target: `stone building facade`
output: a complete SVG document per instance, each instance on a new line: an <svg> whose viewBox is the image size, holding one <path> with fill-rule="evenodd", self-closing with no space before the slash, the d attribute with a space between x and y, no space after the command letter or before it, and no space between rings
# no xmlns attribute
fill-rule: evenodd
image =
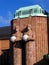
<svg viewBox="0 0 49 65"><path fill-rule="evenodd" d="M47 15L45 11L38 5L33 5L35 6L24 7L17 10L16 9L15 15L11 23L13 24L12 31L13 31L12 34L16 33L15 32L15 27L18 26L19 26L19 28L23 35L23 33L25 33L27 25L30 24L32 28L32 33L34 33L33 36L35 35L34 41L22 42L21 42L23 47L21 48L19 48L21 45L17 48L18 47L14 47L13 45L14 55L14 65L23 65L21 64L26 65L33 65L42 60L44 56L44 55L48 54L48 35L47 22L48 24L47 19ZM17 55L18 53L18 57L19 61L16 62L17 58L16 54ZM17 50L19 49L20 51ZM20 60L20 64L19 62Z"/></svg>
<svg viewBox="0 0 49 65"><path fill-rule="evenodd" d="M49 44L48 37L48 30L49 32L48 28L48 24L49 18L48 17L48 13L44 10L38 5L35 5L31 6L19 8L18 10L16 10L14 17L11 22L10 35L8 32L8 35L3 36L0 34L1 35L0 38L0 52L1 56L0 54L1 60L2 65L6 65L4 64L8 65L6 64L13 65L48 65L48 64L44 58L44 56L48 54L49 53L48 50L49 47L48 44L49 46L48 42ZM29 38L30 39L30 38L32 39L26 41L23 40L23 36L24 34L28 34ZM15 35L16 37L16 41L15 42L11 42L10 39L11 35L12 36ZM28 25L31 25L31 32L28 32L27 28L28 29L29 28ZM18 27L16 31L16 26L20 27L19 28L19 32L18 30ZM19 39L19 34L22 33L22 38L21 35ZM3 50L3 52L5 53L1 54ZM7 30L9 31L8 28ZM17 30L18 32L16 32ZM31 35L32 37L32 38L31 37Z"/></svg>

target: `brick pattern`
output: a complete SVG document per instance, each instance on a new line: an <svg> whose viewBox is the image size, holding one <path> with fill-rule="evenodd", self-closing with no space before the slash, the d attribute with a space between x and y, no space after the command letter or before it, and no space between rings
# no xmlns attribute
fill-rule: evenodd
<svg viewBox="0 0 49 65"><path fill-rule="evenodd" d="M36 48L35 41L31 41L30 41L26 43L26 65L34 65L32 64L36 63ZM35 19L33 16L33 18L31 17L28 18L28 23L32 25L32 32L34 32L33 37L35 36L35 21L34 23ZM35 38L33 39L35 40Z"/></svg>
<svg viewBox="0 0 49 65"><path fill-rule="evenodd" d="M33 65L36 61L36 57L35 50L36 52L35 46L35 42L31 41L33 42L29 41L31 42L26 43L26 65Z"/></svg>
<svg viewBox="0 0 49 65"><path fill-rule="evenodd" d="M47 31L47 18L41 17L36 17L36 45L37 57L37 61L41 60L42 59L44 55L48 53L48 44Z"/></svg>
<svg viewBox="0 0 49 65"><path fill-rule="evenodd" d="M31 42L26 43L25 49L26 47L26 65L32 65L37 62L41 60L42 58L43 60L43 56L48 53L48 44L47 31L47 17L39 17L35 16L37 17L30 17L16 20L13 21L13 30L15 26L16 25L20 26L20 31L23 31L26 27L29 22L32 26L32 31L35 32L35 41L33 42L29 41ZM15 58L14 61L16 62L16 59L19 57L16 56L16 52L14 52L15 57L13 58ZM21 63L19 64L19 60L16 64L15 62L15 65L17 65L18 62L19 65L22 65ZM23 58L20 58L20 62L22 59ZM19 55L20 54L21 56L21 53L17 54ZM14 51L16 50L18 49L14 49ZM22 52L22 50L19 51Z"/></svg>
<svg viewBox="0 0 49 65"><path fill-rule="evenodd" d="M14 65L22 65L22 51L20 43L15 43L13 48L14 52Z"/></svg>

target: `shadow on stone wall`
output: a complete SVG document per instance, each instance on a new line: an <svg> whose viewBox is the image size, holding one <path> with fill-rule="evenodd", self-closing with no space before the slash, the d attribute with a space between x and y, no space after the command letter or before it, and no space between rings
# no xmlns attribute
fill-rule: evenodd
<svg viewBox="0 0 49 65"><path fill-rule="evenodd" d="M35 65L49 65L49 61L45 59L42 59L42 60L34 64Z"/></svg>
<svg viewBox="0 0 49 65"><path fill-rule="evenodd" d="M48 55L49 53L49 15L47 18L47 23L48 35Z"/></svg>
<svg viewBox="0 0 49 65"><path fill-rule="evenodd" d="M26 54L25 43L26 42L22 41L22 65L26 65Z"/></svg>

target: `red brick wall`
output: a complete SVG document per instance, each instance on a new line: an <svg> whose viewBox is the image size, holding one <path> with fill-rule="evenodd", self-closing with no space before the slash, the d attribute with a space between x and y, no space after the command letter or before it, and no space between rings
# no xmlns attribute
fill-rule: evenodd
<svg viewBox="0 0 49 65"><path fill-rule="evenodd" d="M31 51L33 55L32 58L34 58L30 61L33 63L29 65L31 65L39 61L43 58L44 55L48 53L48 38L47 34L48 36L47 31L47 17L41 17L38 16L34 17L30 17L21 19L13 20L13 30L15 27L15 25L21 26L20 27L21 32L23 29L24 31L24 29L27 25L29 22L32 26L32 31L35 32L35 39L34 44L31 45L34 45L34 49L32 46L32 51ZM28 65L30 63L29 61ZM16 53L15 51L14 54ZM15 57L16 59L16 54ZM28 48L29 48L29 47L28 46ZM27 49L26 48L26 50L27 50ZM22 52L22 51L21 50L21 52ZM29 52L29 51L28 50L28 52ZM27 52L26 51L26 53L27 53ZM27 56L27 58L28 58L28 57ZM31 57L30 56L30 58L31 58ZM21 57L21 59L22 59L22 58ZM34 59L35 59L35 60L34 61ZM14 59L14 61L15 61L15 60ZM27 64L26 63L26 65L27 65Z"/></svg>
<svg viewBox="0 0 49 65"><path fill-rule="evenodd" d="M42 59L44 55L48 53L48 38L47 34L48 36L47 31L47 18L45 17L36 17L36 48L37 60L38 61Z"/></svg>

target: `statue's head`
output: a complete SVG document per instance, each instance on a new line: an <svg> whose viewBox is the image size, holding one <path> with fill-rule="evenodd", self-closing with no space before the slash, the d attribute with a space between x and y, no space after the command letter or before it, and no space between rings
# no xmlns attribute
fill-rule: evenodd
<svg viewBox="0 0 49 65"><path fill-rule="evenodd" d="M27 27L28 30L32 29L31 28L31 24L28 24Z"/></svg>
<svg viewBox="0 0 49 65"><path fill-rule="evenodd" d="M16 31L19 31L19 26L16 26Z"/></svg>

